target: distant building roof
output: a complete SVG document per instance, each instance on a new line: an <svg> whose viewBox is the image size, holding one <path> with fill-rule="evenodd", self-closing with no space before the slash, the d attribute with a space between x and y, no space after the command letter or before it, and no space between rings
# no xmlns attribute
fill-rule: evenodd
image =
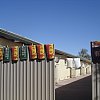
<svg viewBox="0 0 100 100"><path fill-rule="evenodd" d="M24 44L28 45L33 43L34 44L43 44L36 41L34 41L25 37L23 37L19 35L12 32L8 31L4 29L1 29L0 27L0 37L1 37L5 38L14 42L22 42ZM79 57L62 51L57 49L55 49L55 53L57 56L64 57L77 58ZM87 61L87 59L81 58L81 60Z"/></svg>

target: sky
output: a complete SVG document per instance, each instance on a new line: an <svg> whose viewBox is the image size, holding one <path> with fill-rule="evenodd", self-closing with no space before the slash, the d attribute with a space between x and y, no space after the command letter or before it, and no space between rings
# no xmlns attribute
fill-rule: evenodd
<svg viewBox="0 0 100 100"><path fill-rule="evenodd" d="M55 48L60 50L71 54L78 55L78 52L81 51L82 48L87 49L89 54L90 54L90 42L93 41L97 40L98 42L100 39L100 0L15 0L9 0L9 2L6 0L2 0L0 3L0 28L2 28L8 31L10 31L33 40L44 44L48 44L52 43L55 44Z"/></svg>

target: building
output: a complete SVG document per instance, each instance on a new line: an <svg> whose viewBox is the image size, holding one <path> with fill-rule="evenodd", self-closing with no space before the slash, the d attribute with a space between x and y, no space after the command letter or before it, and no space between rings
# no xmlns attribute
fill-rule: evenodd
<svg viewBox="0 0 100 100"><path fill-rule="evenodd" d="M76 77L81 75L90 74L91 72L91 61L88 60L84 58L81 58L77 56L67 53L57 49L55 49L55 81L56 83L60 81L61 80L67 79L72 77ZM25 45L36 44L34 45L40 44L42 43L37 42L21 36L12 32L7 31L3 29L0 29L0 45L2 46L6 46L10 47L15 46L22 46L23 44ZM77 67L75 67L75 60L73 60L77 58L80 58L77 60L79 60L80 65ZM68 60L69 57L69 62Z"/></svg>

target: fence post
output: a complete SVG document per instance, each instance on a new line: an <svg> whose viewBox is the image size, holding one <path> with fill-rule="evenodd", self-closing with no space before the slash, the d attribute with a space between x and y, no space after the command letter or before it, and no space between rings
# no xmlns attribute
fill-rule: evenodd
<svg viewBox="0 0 100 100"><path fill-rule="evenodd" d="M97 69L95 65L95 64L92 64L92 100L97 100L96 91L96 80L97 76L96 78L97 71Z"/></svg>

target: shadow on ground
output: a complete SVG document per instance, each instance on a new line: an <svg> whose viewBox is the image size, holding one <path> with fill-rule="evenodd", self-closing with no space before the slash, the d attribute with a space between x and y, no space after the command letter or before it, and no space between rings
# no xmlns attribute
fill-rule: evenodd
<svg viewBox="0 0 100 100"><path fill-rule="evenodd" d="M92 81L91 76L87 76L89 77L86 77L75 82L71 83L67 85L65 85L61 87L56 89L55 96L55 100L92 100Z"/></svg>

